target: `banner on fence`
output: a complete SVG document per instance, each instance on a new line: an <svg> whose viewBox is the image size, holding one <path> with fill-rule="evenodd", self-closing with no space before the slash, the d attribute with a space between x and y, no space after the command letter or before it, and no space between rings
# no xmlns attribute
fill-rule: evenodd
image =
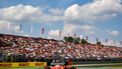
<svg viewBox="0 0 122 69"><path fill-rule="evenodd" d="M47 63L45 62L1 62L0 65L0 67L33 67L31 66L38 67L47 66Z"/></svg>

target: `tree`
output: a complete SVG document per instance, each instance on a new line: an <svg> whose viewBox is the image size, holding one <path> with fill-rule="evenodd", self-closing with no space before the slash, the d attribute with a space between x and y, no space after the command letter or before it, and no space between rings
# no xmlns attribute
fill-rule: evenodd
<svg viewBox="0 0 122 69"><path fill-rule="evenodd" d="M73 42L74 38L73 40L73 37L68 37L67 41L68 39L68 42Z"/></svg>
<svg viewBox="0 0 122 69"><path fill-rule="evenodd" d="M67 37L65 35L64 40L67 41Z"/></svg>
<svg viewBox="0 0 122 69"><path fill-rule="evenodd" d="M100 45L101 45L101 42L99 41L95 44Z"/></svg>
<svg viewBox="0 0 122 69"><path fill-rule="evenodd" d="M74 38L74 42L77 43L81 42L80 41L80 38Z"/></svg>
<svg viewBox="0 0 122 69"><path fill-rule="evenodd" d="M81 44L87 44L88 42L84 39L82 39L81 42Z"/></svg>
<svg viewBox="0 0 122 69"><path fill-rule="evenodd" d="M67 37L64 37L64 40L67 42L73 42L74 38L73 40L73 37L69 37L71 36Z"/></svg>

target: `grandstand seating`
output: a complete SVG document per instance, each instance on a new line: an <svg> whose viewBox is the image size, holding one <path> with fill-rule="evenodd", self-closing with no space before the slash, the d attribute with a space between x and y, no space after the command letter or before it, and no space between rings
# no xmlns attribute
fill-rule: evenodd
<svg viewBox="0 0 122 69"><path fill-rule="evenodd" d="M60 53L60 56L67 59L69 58L71 59L75 58L77 59L84 58L82 59L87 58L94 58L100 60L98 59L107 58L121 58L122 56L122 49L121 47L107 46L100 46L93 44L88 44L82 45L84 44L79 44L67 42L51 39L45 39L41 38L29 37L20 36L4 34L0 34L0 50L3 51L4 54L8 54L9 55L14 54L21 55L25 55L26 58L46 58L51 59L53 54L55 53L53 52L57 52Z"/></svg>

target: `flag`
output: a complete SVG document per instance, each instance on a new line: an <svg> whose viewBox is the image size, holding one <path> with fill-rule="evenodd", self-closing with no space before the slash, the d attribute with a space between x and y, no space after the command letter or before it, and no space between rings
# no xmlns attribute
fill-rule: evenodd
<svg viewBox="0 0 122 69"><path fill-rule="evenodd" d="M76 34L74 34L75 39L76 38Z"/></svg>
<svg viewBox="0 0 122 69"><path fill-rule="evenodd" d="M100 41L99 40L98 36L96 39L96 42Z"/></svg>
<svg viewBox="0 0 122 69"><path fill-rule="evenodd" d="M33 33L33 27L29 28L31 29L30 32Z"/></svg>
<svg viewBox="0 0 122 69"><path fill-rule="evenodd" d="M7 28L9 31L10 27L10 23L7 24Z"/></svg>
<svg viewBox="0 0 122 69"><path fill-rule="evenodd" d="M62 32L63 31L59 31L59 36L61 36Z"/></svg>
<svg viewBox="0 0 122 69"><path fill-rule="evenodd" d="M45 29L43 27L41 30L41 34L44 34L45 33Z"/></svg>
<svg viewBox="0 0 122 69"><path fill-rule="evenodd" d="M109 42L108 41L108 39L105 39L105 43Z"/></svg>
<svg viewBox="0 0 122 69"><path fill-rule="evenodd" d="M122 41L120 41L120 45L122 45Z"/></svg>
<svg viewBox="0 0 122 69"><path fill-rule="evenodd" d="M86 36L86 42L88 40L88 36Z"/></svg>
<svg viewBox="0 0 122 69"><path fill-rule="evenodd" d="M22 31L22 25L20 24L19 32L20 31Z"/></svg>
<svg viewBox="0 0 122 69"><path fill-rule="evenodd" d="M83 37L83 35L79 35L80 39L84 38Z"/></svg>

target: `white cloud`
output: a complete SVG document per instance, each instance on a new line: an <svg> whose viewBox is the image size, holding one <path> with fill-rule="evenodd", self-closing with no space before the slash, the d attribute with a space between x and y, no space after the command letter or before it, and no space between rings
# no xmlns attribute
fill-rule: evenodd
<svg viewBox="0 0 122 69"><path fill-rule="evenodd" d="M103 45L109 46L113 46L122 47L121 43L118 41L109 40L106 44L106 42L102 42Z"/></svg>
<svg viewBox="0 0 122 69"><path fill-rule="evenodd" d="M118 36L120 33L118 31L114 30L115 31L108 31L109 34L113 36Z"/></svg>
<svg viewBox="0 0 122 69"><path fill-rule="evenodd" d="M59 39L59 31L61 30L50 30L48 33L48 39Z"/></svg>
<svg viewBox="0 0 122 69"><path fill-rule="evenodd" d="M84 32L84 33L92 35L95 34L94 27L95 26L87 25L88 24L83 25L71 24L65 24L64 27L63 31L71 36L75 33L74 32L80 31L79 30Z"/></svg>
<svg viewBox="0 0 122 69"><path fill-rule="evenodd" d="M21 27L22 26L18 25L14 27L14 31L17 32L22 32Z"/></svg>
<svg viewBox="0 0 122 69"><path fill-rule="evenodd" d="M49 35L54 36L59 36L59 30L50 30L49 33Z"/></svg>
<svg viewBox="0 0 122 69"><path fill-rule="evenodd" d="M58 8L46 10L48 11L48 13L43 11L40 7L34 7L30 5L24 5L20 4L15 6L5 7L7 8L1 8L0 11L0 20L7 21L9 23L18 23L26 22L31 23L29 22L36 23L53 23L57 22L64 21L64 25L63 32L64 30L65 34L69 34L72 35L75 31L76 33L77 29L81 29L81 31L83 31L89 34L95 34L94 28L96 27L92 25L89 25L89 23L99 23L95 21L102 21L113 18L113 17L117 17L118 15L122 14L122 9L121 0L95 0L91 3L89 3L82 5L75 4L70 6L66 9L60 9ZM52 36L57 36L57 32L56 30L52 31L52 32L56 33L55 35ZM113 31L114 35L118 35L120 33L114 32ZM19 30L19 26L18 26L13 29ZM49 33L50 36L53 33ZM0 26L5 25L5 26L7 25L3 24Z"/></svg>
<svg viewBox="0 0 122 69"><path fill-rule="evenodd" d="M24 31L20 30L20 25L19 25L12 23L11 23L7 21L1 20L0 23L0 31L1 33L14 34L22 34L23 32Z"/></svg>
<svg viewBox="0 0 122 69"><path fill-rule="evenodd" d="M74 34L63 30L54 30L50 30L48 33L48 38L51 39L58 39L56 40L62 39L66 36L74 36ZM61 37L60 35L60 31L61 31Z"/></svg>
<svg viewBox="0 0 122 69"><path fill-rule="evenodd" d="M80 39L83 39L83 35L79 35Z"/></svg>
<svg viewBox="0 0 122 69"><path fill-rule="evenodd" d="M20 26L18 26L22 23L31 23L29 22L34 23L54 23L63 19L63 14L62 16L63 12L63 9L52 9L51 8L50 13L47 13L43 11L40 7L34 7L30 5L26 5L20 4L18 5L12 6L4 8L0 8L0 33L14 34L23 35L28 35L24 32L23 31L22 29L20 32ZM54 10L55 14L51 12L53 12Z"/></svg>
<svg viewBox="0 0 122 69"><path fill-rule="evenodd" d="M78 25L70 24L65 24L64 27L64 29L62 29L68 33L72 33L78 29L76 28L80 28L79 27Z"/></svg>
<svg viewBox="0 0 122 69"><path fill-rule="evenodd" d="M53 15L63 15L64 13L64 9L60 8L62 9L56 8L54 9L50 9L49 12Z"/></svg>
<svg viewBox="0 0 122 69"><path fill-rule="evenodd" d="M94 29L94 27L89 25L82 25L81 28L82 30L87 31Z"/></svg>
<svg viewBox="0 0 122 69"><path fill-rule="evenodd" d="M61 16L57 15L53 15L48 13L43 12L43 10L42 9L38 7L34 7L30 5L25 5L19 4L19 5L7 7L8 8L1 8L0 11L0 19L3 20L12 21L16 23L21 22L35 22L44 23L49 22L47 23L54 22L62 20L63 17L60 15ZM58 12L59 10L61 14L61 11L58 9L53 9L49 11L52 12L53 12L54 10L55 14L60 14Z"/></svg>
<svg viewBox="0 0 122 69"><path fill-rule="evenodd" d="M65 30L69 28L66 27L68 27L67 25L70 24L74 25L75 26L77 27L74 27L68 30L68 32L72 32L77 29L82 29L83 31L90 32L89 35L90 33L93 34L95 33L94 28L93 23L100 23L100 22L108 20L118 16L118 15L122 14L122 9L121 0L94 0L93 2L82 5L75 4L70 6L66 9L64 13L65 23L66 24L63 24L67 26L64 26L64 27ZM88 24L93 24L91 25Z"/></svg>
<svg viewBox="0 0 122 69"><path fill-rule="evenodd" d="M42 14L42 13L39 8L37 8L27 5L25 6L21 4L20 4L16 6L12 6L5 8L0 9L0 16L1 14L0 19L11 21L20 21L28 19L31 17L36 15L37 14L38 16L38 14ZM36 14L35 14L35 13L36 13Z"/></svg>
<svg viewBox="0 0 122 69"><path fill-rule="evenodd" d="M87 31L88 34L93 35L95 34L95 31Z"/></svg>
<svg viewBox="0 0 122 69"><path fill-rule="evenodd" d="M95 0L94 2L83 5L81 5L75 4L71 6L66 9L65 14L66 19L69 18L68 20L71 20L69 19L74 20L79 20L83 21L90 20L99 20L97 19L102 20L107 19L113 17L115 17L117 14L122 13L122 6L120 0Z"/></svg>
<svg viewBox="0 0 122 69"><path fill-rule="evenodd" d="M62 9L56 8L47 10L50 12L48 13L43 11L42 8L38 7L34 7L30 5L24 5L20 4L15 6L11 6L6 8L1 8L0 11L0 19L3 20L12 21L16 21L16 23L20 21L21 22L30 22L47 23L53 23L59 21L65 21L65 23L70 23L70 25L72 21L73 24L77 24L81 25L83 23L88 23L95 20L100 20L113 17L117 16L120 13L122 13L122 5L120 4L120 0L95 0L94 2L82 5L75 4L70 6L66 9Z"/></svg>
<svg viewBox="0 0 122 69"><path fill-rule="evenodd" d="M11 24L7 21L2 20L0 21L0 29L1 31L5 29L6 30L9 29L9 26L11 26ZM8 25L9 25L9 26Z"/></svg>

